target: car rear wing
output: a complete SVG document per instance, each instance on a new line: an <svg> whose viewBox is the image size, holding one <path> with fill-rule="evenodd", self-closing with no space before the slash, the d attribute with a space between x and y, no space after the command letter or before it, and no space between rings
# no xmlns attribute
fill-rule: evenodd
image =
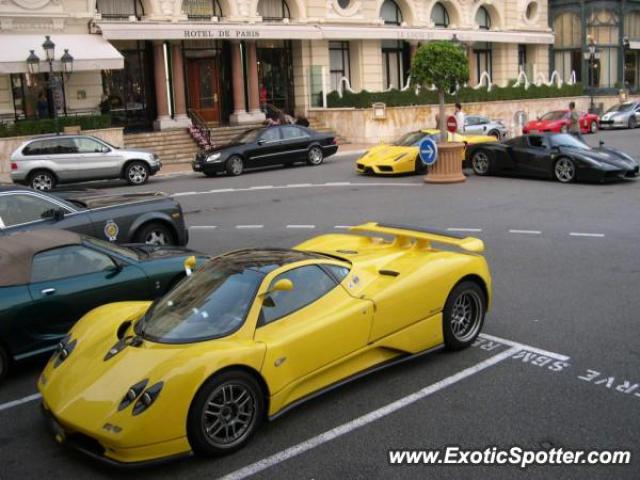
<svg viewBox="0 0 640 480"><path fill-rule="evenodd" d="M381 224L375 222L371 222L362 225L351 227L350 231L354 232L371 233L377 233L394 237L394 243L399 246L409 246L414 245L418 248L428 248L432 242L457 247L468 252L481 253L484 251L484 244L482 240L474 237L466 237L446 231L399 225Z"/></svg>

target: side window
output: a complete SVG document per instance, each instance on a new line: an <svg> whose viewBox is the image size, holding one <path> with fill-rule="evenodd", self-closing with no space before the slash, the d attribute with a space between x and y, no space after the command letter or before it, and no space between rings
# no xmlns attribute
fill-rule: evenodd
<svg viewBox="0 0 640 480"><path fill-rule="evenodd" d="M52 209L61 208L56 204L51 202L43 198L32 195L22 194L10 194L0 196L0 217L6 227L37 221L42 219L44 213Z"/></svg>
<svg viewBox="0 0 640 480"><path fill-rule="evenodd" d="M280 140L280 129L276 128L269 128L263 132L260 139L261 140L265 142L269 142L276 141Z"/></svg>
<svg viewBox="0 0 640 480"><path fill-rule="evenodd" d="M282 136L283 140L292 140L305 138L309 138L309 134L303 130L297 127L293 126L285 126L281 128Z"/></svg>
<svg viewBox="0 0 640 480"><path fill-rule="evenodd" d="M323 265L323 268L330 272L330 273L338 283L341 283L344 279L350 272L349 268L337 265Z"/></svg>
<svg viewBox="0 0 640 480"><path fill-rule="evenodd" d="M529 145L534 148L546 148L546 144L544 138L540 136L529 136L528 139Z"/></svg>
<svg viewBox="0 0 640 480"><path fill-rule="evenodd" d="M78 153L101 153L107 151L107 147L100 143L90 138L84 137L80 137L78 138L74 138L73 140L75 143Z"/></svg>
<svg viewBox="0 0 640 480"><path fill-rule="evenodd" d="M45 149L46 150L45 154L54 155L59 155L66 154L77 153L77 148L73 138L59 138L61 139L48 140Z"/></svg>
<svg viewBox="0 0 640 480"><path fill-rule="evenodd" d="M104 254L90 249L80 245L73 245L54 249L40 253L34 256L32 262L31 283L46 281L111 270L115 265L112 259Z"/></svg>
<svg viewBox="0 0 640 480"><path fill-rule="evenodd" d="M337 286L336 282L320 268L312 265L294 269L279 275L274 279L271 285L282 279L290 279L295 287L290 291L280 291L272 293L264 302L262 307L260 320L262 324L267 324L292 313L312 303Z"/></svg>
<svg viewBox="0 0 640 480"><path fill-rule="evenodd" d="M26 145L23 149L22 154L28 156L43 155L47 153L46 148L47 150L47 143L49 142L43 141L34 141Z"/></svg>
<svg viewBox="0 0 640 480"><path fill-rule="evenodd" d="M466 116L465 119L465 126L475 126L477 123L477 118L473 116Z"/></svg>
<svg viewBox="0 0 640 480"><path fill-rule="evenodd" d="M485 125L490 123L488 118L483 117L477 117L477 124L480 125Z"/></svg>

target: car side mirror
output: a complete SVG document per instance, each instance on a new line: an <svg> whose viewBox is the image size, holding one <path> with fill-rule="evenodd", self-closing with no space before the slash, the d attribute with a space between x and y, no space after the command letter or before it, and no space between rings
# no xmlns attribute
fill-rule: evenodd
<svg viewBox="0 0 640 480"><path fill-rule="evenodd" d="M195 256L191 256L187 258L186 258L184 262L184 267L186 276L191 276L196 266L196 258Z"/></svg>
<svg viewBox="0 0 640 480"><path fill-rule="evenodd" d="M42 213L41 217L44 219L50 219L55 221L59 221L63 220L65 215L65 211L61 208L52 208Z"/></svg>
<svg viewBox="0 0 640 480"><path fill-rule="evenodd" d="M290 291L294 289L294 283L290 280L285 278L277 281L270 289L263 294L266 299L271 294L278 291Z"/></svg>

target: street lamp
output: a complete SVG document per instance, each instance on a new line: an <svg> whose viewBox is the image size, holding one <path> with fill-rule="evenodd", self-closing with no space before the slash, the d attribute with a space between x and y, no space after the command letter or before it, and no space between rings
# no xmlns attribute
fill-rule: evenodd
<svg viewBox="0 0 640 480"><path fill-rule="evenodd" d="M49 66L49 77L47 83L48 96L54 102L53 115L56 134L60 134L59 130L57 106L55 104L55 94L59 87L59 79L53 74L55 73L53 65L55 60L55 44L51 39L49 35L46 35L42 47L45 53L46 59ZM30 53L26 60L28 74L37 75L40 71L40 58L35 54L34 50L30 50ZM64 53L60 59L63 74L69 75L72 73L74 60L68 49L64 49Z"/></svg>
<svg viewBox="0 0 640 480"><path fill-rule="evenodd" d="M595 109L594 100L595 77L596 61L600 59L600 52L595 42L590 35L588 38L588 51L584 53L585 60L589 60L590 70L590 79L589 83L590 91L590 112L593 113Z"/></svg>

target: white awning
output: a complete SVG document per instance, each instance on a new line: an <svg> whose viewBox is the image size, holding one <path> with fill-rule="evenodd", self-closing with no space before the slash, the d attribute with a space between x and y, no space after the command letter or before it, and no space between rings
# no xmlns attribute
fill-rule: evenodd
<svg viewBox="0 0 640 480"><path fill-rule="evenodd" d="M541 31L497 31L401 27L393 26L336 25L316 24L237 24L186 22L177 23L125 22L101 22L97 24L104 38L111 40L181 40L190 39L227 40L268 39L303 39L310 40L319 39L342 40L373 39L387 39L420 41L452 39L455 34L460 41L469 42L486 42L532 44L552 44L554 40L553 33Z"/></svg>
<svg viewBox="0 0 640 480"><path fill-rule="evenodd" d="M110 69L124 69L124 60L122 55L107 41L101 35L89 34L53 34L49 36L55 45L56 62L54 62L54 71L61 71L60 58L64 54L64 49L68 49L73 58L73 71L84 71ZM1 33L0 38L0 74L19 73L27 72L27 65L26 61L31 49L40 58L41 64L40 69L43 73L49 70L46 64L46 55L42 47L44 40L44 35L23 34L9 34Z"/></svg>
<svg viewBox="0 0 640 480"><path fill-rule="evenodd" d="M632 49L640 50L640 40L636 41L630 41L629 44L629 48Z"/></svg>

